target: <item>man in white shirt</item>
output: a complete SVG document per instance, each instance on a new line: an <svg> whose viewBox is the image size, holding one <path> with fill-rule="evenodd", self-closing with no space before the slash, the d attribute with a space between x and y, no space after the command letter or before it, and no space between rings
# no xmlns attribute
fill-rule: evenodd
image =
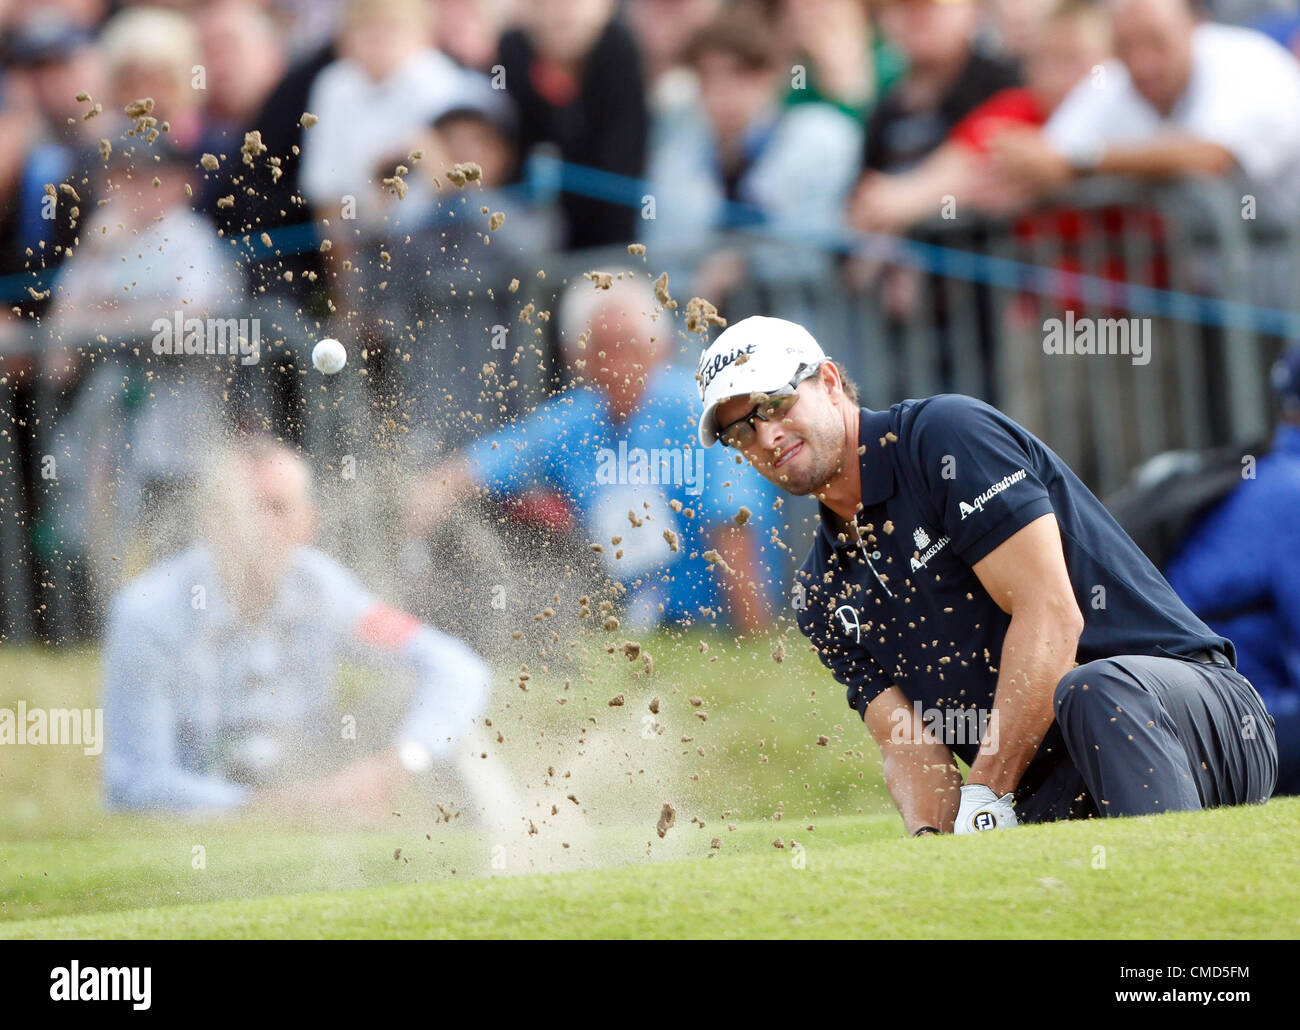
<svg viewBox="0 0 1300 1030"><path fill-rule="evenodd" d="M341 58L322 69L309 95L308 112L320 119L304 135L301 180L303 194L320 216L332 220L356 218L350 227L377 230L397 211L412 217L428 206L428 194L420 204L423 177L412 175L406 179L412 193L394 210L395 197L382 185L399 163L407 164L415 138L443 111L468 103L489 87L482 76L464 70L432 46L432 17L430 6L421 0L348 0L338 41ZM342 210L346 197L352 197L355 214Z"/></svg>
<svg viewBox="0 0 1300 1030"><path fill-rule="evenodd" d="M109 808L213 812L253 807L287 815L331 814L343 809L380 818L388 815L404 778L434 768L455 769L481 816L507 827L516 808L511 787L471 743L491 690L491 670L469 647L376 598L347 568L310 544L317 526L307 465L292 450L270 439L254 438L213 462L198 500L208 539L149 569L123 589L114 601L104 644L104 797ZM407 673L407 691L395 677L341 706L336 674L340 660L351 655Z"/></svg>
<svg viewBox="0 0 1300 1030"><path fill-rule="evenodd" d="M1241 172L1256 189L1261 210L1283 218L1293 212L1300 183L1300 66L1283 47L1254 30L1199 22L1187 0L1110 0L1117 58L1100 66L1067 97L1040 133L1030 129L1001 133L992 147L997 170L1038 192L1047 192L1086 174L1122 175L1157 181L1197 174L1223 176Z"/></svg>

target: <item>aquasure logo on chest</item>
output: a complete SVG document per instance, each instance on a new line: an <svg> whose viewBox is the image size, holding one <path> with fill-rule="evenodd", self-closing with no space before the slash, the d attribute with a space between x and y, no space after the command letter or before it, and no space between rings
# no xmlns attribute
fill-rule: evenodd
<svg viewBox="0 0 1300 1030"><path fill-rule="evenodd" d="M737 347L729 352L716 354L701 361L698 373L702 388L706 389L721 371L743 359L747 360L754 352L755 348L753 343L741 347Z"/></svg>
<svg viewBox="0 0 1300 1030"><path fill-rule="evenodd" d="M917 527L913 534L913 541L916 547L916 551L910 560L910 567L913 572L921 569L951 541L947 535L941 537L932 544L930 536L924 527Z"/></svg>

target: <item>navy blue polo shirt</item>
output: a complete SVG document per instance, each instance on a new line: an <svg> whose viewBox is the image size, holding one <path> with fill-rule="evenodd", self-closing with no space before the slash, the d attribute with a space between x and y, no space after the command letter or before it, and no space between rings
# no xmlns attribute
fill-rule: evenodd
<svg viewBox="0 0 1300 1030"><path fill-rule="evenodd" d="M860 414L862 510L857 516L865 547L839 533L837 517L823 505L816 541L796 577L794 601L800 629L814 644L822 661L846 688L849 705L865 717L866 705L892 684L923 710L992 709L1002 645L1010 620L983 587L971 567L1024 526L1047 513L1056 514L1068 571L1085 624L1076 655L1079 663L1117 655L1185 656L1216 646L1235 659L1231 643L1196 618L1098 500L1048 446L989 404L961 395L939 395ZM979 746L957 721L934 721L934 726L963 760L972 761Z"/></svg>

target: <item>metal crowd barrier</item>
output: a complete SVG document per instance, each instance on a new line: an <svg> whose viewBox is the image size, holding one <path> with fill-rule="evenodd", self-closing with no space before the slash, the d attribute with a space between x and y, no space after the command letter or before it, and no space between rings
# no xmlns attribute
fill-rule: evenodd
<svg viewBox="0 0 1300 1030"><path fill-rule="evenodd" d="M885 281L855 292L839 276L802 277L795 266L785 276L751 279L724 300L725 314L735 317L758 312L804 320L828 353L842 357L870 408L946 390L979 396L1002 408L1045 440L1100 494L1113 490L1145 459L1170 448L1199 448L1260 437L1271 423L1267 372L1287 339L1298 339L1296 312L1300 238L1293 227L1241 218L1241 193L1218 181L1139 190L1127 183L1097 181L1036 214L1039 226L1067 219L1077 225L1074 241L1046 231L1026 232L1024 220L935 222L919 228L911 239L924 242L920 260L888 264L886 274L908 276L915 300L892 313ZM1102 326L1105 319L1141 319L1150 334L1146 363L1135 363L1133 355L1093 356L1045 353L1047 320Z"/></svg>

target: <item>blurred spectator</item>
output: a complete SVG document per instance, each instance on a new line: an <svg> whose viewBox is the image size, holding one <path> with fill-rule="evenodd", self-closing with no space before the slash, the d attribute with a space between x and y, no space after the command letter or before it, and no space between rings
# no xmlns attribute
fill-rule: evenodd
<svg viewBox="0 0 1300 1030"><path fill-rule="evenodd" d="M976 53L972 46L980 12L972 0L894 0L882 8L878 19L887 39L903 54L908 63L907 74L884 95L872 113L867 126L862 162L869 183L871 173L895 173L909 170L942 143L957 123L997 91L1019 85L1019 77L1014 65Z"/></svg>
<svg viewBox="0 0 1300 1030"><path fill-rule="evenodd" d="M520 112L521 148L525 160L537 144L554 144L564 162L638 179L645 173L648 113L640 56L630 30L614 16L614 0L522 0L518 27L508 30L500 40L498 60L505 73L505 85ZM639 223L637 205L593 199L575 192L564 192L560 199L565 248L574 249L631 241ZM601 192L609 188L597 180L581 184Z"/></svg>
<svg viewBox="0 0 1300 1030"><path fill-rule="evenodd" d="M302 352L304 340L316 335L327 310L326 265L320 252L313 208L303 200L300 178L306 130L301 122L315 78L336 59L332 40L285 71L284 38L251 3L221 0L199 20L206 46L220 51L208 74L208 106L203 150L219 156L219 168L204 171L196 186L197 208L213 221L225 240L249 239L239 250L245 292L271 338L285 342L277 361L238 371L239 381L235 386L236 420L300 442L303 430L301 381L292 355ZM246 164L240 151L249 132L258 132L265 152ZM248 62L258 62L259 68L238 83ZM268 248L260 238L265 232L273 242Z"/></svg>
<svg viewBox="0 0 1300 1030"><path fill-rule="evenodd" d="M126 8L105 22L98 44L106 61L109 89L105 110L119 120L126 106L134 101L150 98L154 101L153 116L168 126L168 134L174 146L196 153L203 130L201 103L205 93L195 88L196 67L203 61L198 33L191 16L178 10L145 5Z"/></svg>
<svg viewBox="0 0 1300 1030"><path fill-rule="evenodd" d="M647 99L652 121L652 134L657 122L667 115L698 102L698 85L693 71L687 63L687 50L697 31L714 19L724 0L631 0L625 7L628 24L635 36L642 59L647 88Z"/></svg>
<svg viewBox="0 0 1300 1030"><path fill-rule="evenodd" d="M48 287L48 277L39 273L59 266L79 235L77 226L95 207L88 172L99 163L95 142L99 120L84 118L93 105L75 99L83 91L95 101L103 101L103 67L90 32L55 7L35 11L16 24L6 39L5 115L15 120L3 131L4 143L0 145L0 197L4 197L0 225L0 274L28 271L38 273L29 282L38 294ZM18 304L25 313L40 313L47 305L28 295ZM46 184L71 186L77 197L61 189L54 198L47 197Z"/></svg>
<svg viewBox="0 0 1300 1030"><path fill-rule="evenodd" d="M254 0L216 0L201 7L197 15L206 81L204 115L206 124L202 145L205 151L228 156L237 155L247 128L285 72L285 62L276 28L262 4Z"/></svg>
<svg viewBox="0 0 1300 1030"><path fill-rule="evenodd" d="M122 338L149 335L153 319L178 307L216 310L236 303L234 268L228 246L220 246L211 222L191 210L185 189L194 173L188 157L161 136L151 145L139 137L120 137L105 168L98 174L97 191L104 201L88 212L81 233L84 242L71 255L55 290L47 321L54 337L64 348L51 353L47 371L64 380L75 372L76 356L68 352L103 333Z"/></svg>
<svg viewBox="0 0 1300 1030"><path fill-rule="evenodd" d="M344 0L272 0L272 9L286 53L291 62L295 63L307 60L322 48L330 45L338 30Z"/></svg>
<svg viewBox="0 0 1300 1030"><path fill-rule="evenodd" d="M449 165L476 163L482 171L475 190L450 191L441 196L435 223L422 242L423 251L411 254L411 272L427 279L427 268L434 267L439 278L451 277L471 288L476 281L503 285L523 270L524 264L536 265L543 251L554 245L557 230L545 213L532 210L520 192L509 187L518 170L518 116L512 101L504 92L484 91L474 103L459 105L439 115L416 143ZM483 231L491 226L491 215L499 212L505 221L490 232L490 245L483 245ZM426 170L433 171L435 166L425 161Z"/></svg>
<svg viewBox="0 0 1300 1030"><path fill-rule="evenodd" d="M1055 5L1052 0L987 0L987 31L990 52L1018 63L1028 62L1034 55L1035 43L1040 34L1042 24ZM1091 0L1096 6L1101 7L1101 0Z"/></svg>
<svg viewBox="0 0 1300 1030"><path fill-rule="evenodd" d="M860 229L872 223L872 195L883 186L880 177L912 171L942 144L959 122L996 93L1020 85L1016 63L979 52L976 45L981 12L975 0L892 0L881 9L878 22L889 41L908 59L908 72L881 98L868 121L862 157L862 175L849 208L850 221ZM921 271L908 266L887 264L881 255L854 254L845 264L845 279L855 292L878 286L877 302L887 317L886 327L892 347L904 347L907 322L923 308L927 279ZM938 334L940 383L951 384L955 346L969 346L970 314L961 314L962 325L954 329L954 312L949 311L937 276L929 277L933 318ZM981 354L991 355L995 332L988 295L976 295L974 328ZM981 394L991 396L991 379L987 376ZM982 244L976 237L969 245L978 250ZM922 236L924 242L942 242Z"/></svg>
<svg viewBox="0 0 1300 1030"><path fill-rule="evenodd" d="M1187 0L1114 0L1112 11L1117 60L1106 63L1100 80L1081 83L1054 113L1042 134L1027 129L1000 134L992 148L999 169L1036 191L1051 191L1086 173L1129 175L1150 180L1164 180L1195 174L1222 176L1241 171L1259 192L1259 214L1288 218L1296 212L1300 181L1300 65L1280 45L1253 30L1198 22Z"/></svg>
<svg viewBox="0 0 1300 1030"><path fill-rule="evenodd" d="M433 206L433 190L420 175L403 178L404 186L384 185L400 165L410 168L416 137L439 113L472 100L487 87L486 80L461 68L433 47L432 9L425 0L347 0L338 42L339 59L321 71L311 89L307 110L320 121L303 136L301 191L320 219L330 221L331 263L339 270L361 247L427 219ZM342 307L352 292L332 284L335 307Z"/></svg>
<svg viewBox="0 0 1300 1030"><path fill-rule="evenodd" d="M155 350L159 318L171 329L177 311L204 324L239 307L239 281L228 246L220 244L210 223L192 210L185 191L192 164L161 135L152 145L140 137L119 138L97 189L104 206L95 206L80 231L83 242L67 261L46 320L51 343L44 359L46 377L66 389L86 370L79 389L64 401L71 407L49 444L60 463L59 486L43 519L58 525L67 551L87 558L99 585L112 582L120 570L108 557L122 554L133 537L149 490L194 475L199 440L220 429L219 404L229 371L248 356L236 354L238 331L229 334L228 354L183 353L181 340L172 338L167 354ZM255 332L246 328L247 350L261 344ZM205 348L209 336L201 330L198 337Z"/></svg>
<svg viewBox="0 0 1300 1030"><path fill-rule="evenodd" d="M712 22L723 5L722 0L631 0L625 8L629 26L633 30L643 59L649 114L646 177L656 201L655 219L646 221L640 239L655 246L655 261L675 281L681 281L694 267L693 256L682 260L658 244L666 242L694 251L700 243L699 227L692 224L691 208L669 197L698 189L698 185L674 177L683 169L682 147L692 141L701 152L708 149L707 129L700 103L699 78L689 59L689 48L700 31ZM661 213L659 201L670 201Z"/></svg>
<svg viewBox="0 0 1300 1030"><path fill-rule="evenodd" d="M312 300L324 295L324 263L318 250L319 240L312 207L303 200L301 185L302 155L306 131L302 121L316 77L337 59L332 41L292 66L268 96L262 106L232 138L241 146L244 132L260 131L267 158L250 168L237 155L238 149L215 151L225 155L219 170L205 175L201 193L201 207L228 239L248 235L255 238L268 231L283 254L256 251L244 261L250 296L285 297L294 309L322 308ZM238 205L218 206L220 198L239 195Z"/></svg>
<svg viewBox="0 0 1300 1030"><path fill-rule="evenodd" d="M1028 199L989 167L988 154L992 142L1002 131L1015 126L1041 126L1076 84L1082 81L1111 54L1109 21L1105 10L1092 0L1063 0L1030 37L1025 64L1026 85L999 91L959 122L944 143L915 168L902 174L870 177L855 197L854 223L869 231L898 234L920 221L939 217L945 195L953 197L962 209L1001 214Z"/></svg>
<svg viewBox="0 0 1300 1030"><path fill-rule="evenodd" d="M649 240L680 245L696 243L710 230L768 222L815 245L817 234L836 230L845 197L853 183L862 136L857 120L830 104L816 103L782 106L787 72L780 62L781 51L772 27L753 4L740 4L729 8L697 32L687 53L700 85L700 116L680 124L674 137L661 141L650 178L657 204L656 217L649 227ZM693 290L718 300L744 276L744 268L737 254L727 251L711 255L697 274ZM774 249L772 269L791 268L789 241ZM805 270L816 267L817 255L809 253Z"/></svg>
<svg viewBox="0 0 1300 1030"><path fill-rule="evenodd" d="M1230 495L1201 517L1175 551L1164 574L1184 602L1217 633L1230 633L1237 650L1239 671L1255 686L1275 720L1279 757L1277 794L1300 794L1300 520L1295 516L1300 507L1300 348L1287 351L1273 369L1273 381L1283 412L1269 452L1258 459L1254 478L1246 478Z"/></svg>
<svg viewBox="0 0 1300 1030"><path fill-rule="evenodd" d="M251 806L282 814L319 813L331 817L348 808L387 818L403 780L450 756L488 701L491 671L472 650L374 597L349 570L311 545L318 524L307 465L290 449L266 439L253 439L214 460L199 497L205 539L128 584L114 601L104 648L105 800L111 808L217 811ZM338 706L337 662L352 655L408 672L416 688L409 702L387 681L345 715Z"/></svg>
<svg viewBox="0 0 1300 1030"><path fill-rule="evenodd" d="M428 154L440 155L437 164L426 157L419 167L441 176L443 167L472 161L481 167L481 178L473 187L442 190L430 224L383 245L389 258L365 265L371 322L393 360L386 364L387 381L373 385L393 388L401 399L398 407L413 414L403 449L428 461L505 422L504 414L514 397L492 396L476 375L466 370L467 356L481 350L490 326L510 324L516 318L517 298L505 287L511 280L532 277L552 250L557 235L551 210L535 210L509 184L517 168L517 116L506 92L486 90L476 103L457 106L439 115L416 143Z"/></svg>
<svg viewBox="0 0 1300 1030"><path fill-rule="evenodd" d="M673 365L673 326L666 311L656 316L657 303L645 274L619 271L607 290L584 279L570 285L562 301L560 335L566 358L576 377L574 386L540 405L533 413L480 440L430 472L409 500L409 522L412 533L425 534L458 502L484 490L495 497L519 495L539 484L558 490L580 527L580 545L598 545L606 576L626 589L626 606L635 628L661 621L694 623L720 613L737 629L748 631L766 626L771 617L771 574L763 568L760 524L775 495L759 477L744 476L729 458L695 446L692 433L693 372ZM701 554L714 549L730 571L711 569ZM742 505L754 518L742 527L735 518Z"/></svg>
<svg viewBox="0 0 1300 1030"><path fill-rule="evenodd" d="M517 170L518 117L509 98L492 92L481 96L481 103L458 106L440 114L432 123L426 145L440 153L452 164L468 162L477 163L481 168L480 185L489 193L501 190L512 178Z"/></svg>
<svg viewBox="0 0 1300 1030"><path fill-rule="evenodd" d="M496 56L498 39L507 22L514 0L435 0L437 7L435 45L461 66L483 72L489 72Z"/></svg>
<svg viewBox="0 0 1300 1030"><path fill-rule="evenodd" d="M831 103L861 122L865 122L874 104L905 73L904 57L886 40L873 23L868 5L861 0L779 0L778 33L795 48L794 61L804 72L797 82L792 75L786 104Z"/></svg>

